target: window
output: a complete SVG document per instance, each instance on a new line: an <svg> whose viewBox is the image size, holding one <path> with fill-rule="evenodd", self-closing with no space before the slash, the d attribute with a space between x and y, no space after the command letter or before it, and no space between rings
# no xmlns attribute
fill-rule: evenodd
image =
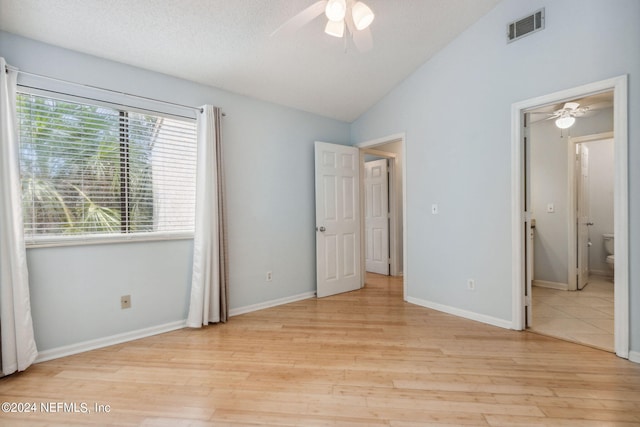
<svg viewBox="0 0 640 427"><path fill-rule="evenodd" d="M53 239L71 239L75 236L116 235L143 233L193 233L195 202L196 130L195 120L170 118L101 105L93 105L20 92L17 98L17 106L25 240L29 243Z"/></svg>

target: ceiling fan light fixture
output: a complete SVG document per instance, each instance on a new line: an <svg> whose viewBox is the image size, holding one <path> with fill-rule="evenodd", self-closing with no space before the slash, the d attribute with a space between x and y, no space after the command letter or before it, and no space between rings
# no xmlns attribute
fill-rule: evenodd
<svg viewBox="0 0 640 427"><path fill-rule="evenodd" d="M344 20L346 13L346 0L328 0L325 10L325 13L329 21L340 22Z"/></svg>
<svg viewBox="0 0 640 427"><path fill-rule="evenodd" d="M342 38L344 34L345 25L344 21L335 21L329 20L325 28L325 33L332 36L340 38Z"/></svg>
<svg viewBox="0 0 640 427"><path fill-rule="evenodd" d="M371 9L367 5L360 1L359 1L353 5L352 11L352 15L355 26L358 30L363 30L367 28L374 20L375 16Z"/></svg>
<svg viewBox="0 0 640 427"><path fill-rule="evenodd" d="M569 115L558 118L555 122L555 124L558 128L562 129L566 129L574 125L576 118Z"/></svg>

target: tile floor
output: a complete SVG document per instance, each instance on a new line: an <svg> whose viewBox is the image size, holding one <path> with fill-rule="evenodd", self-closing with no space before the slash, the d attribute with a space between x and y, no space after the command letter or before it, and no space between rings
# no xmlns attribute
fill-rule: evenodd
<svg viewBox="0 0 640 427"><path fill-rule="evenodd" d="M582 291L565 291L534 286L532 291L533 303L533 324L530 330L535 332L613 352L614 348L614 286L611 278L591 276L588 284Z"/></svg>

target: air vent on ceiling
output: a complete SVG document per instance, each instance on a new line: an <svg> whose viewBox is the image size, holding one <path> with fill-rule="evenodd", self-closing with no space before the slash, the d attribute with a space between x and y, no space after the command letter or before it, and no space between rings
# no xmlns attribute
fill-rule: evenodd
<svg viewBox="0 0 640 427"><path fill-rule="evenodd" d="M519 39L525 36L544 29L544 22L545 18L544 13L544 7L530 15L508 24L507 32L508 36L508 43Z"/></svg>

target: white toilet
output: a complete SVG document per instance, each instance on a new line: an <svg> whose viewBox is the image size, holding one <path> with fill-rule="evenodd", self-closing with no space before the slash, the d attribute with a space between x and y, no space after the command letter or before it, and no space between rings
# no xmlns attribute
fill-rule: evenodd
<svg viewBox="0 0 640 427"><path fill-rule="evenodd" d="M604 246L607 255L606 262L613 275L615 262L614 255L614 234L603 234Z"/></svg>

